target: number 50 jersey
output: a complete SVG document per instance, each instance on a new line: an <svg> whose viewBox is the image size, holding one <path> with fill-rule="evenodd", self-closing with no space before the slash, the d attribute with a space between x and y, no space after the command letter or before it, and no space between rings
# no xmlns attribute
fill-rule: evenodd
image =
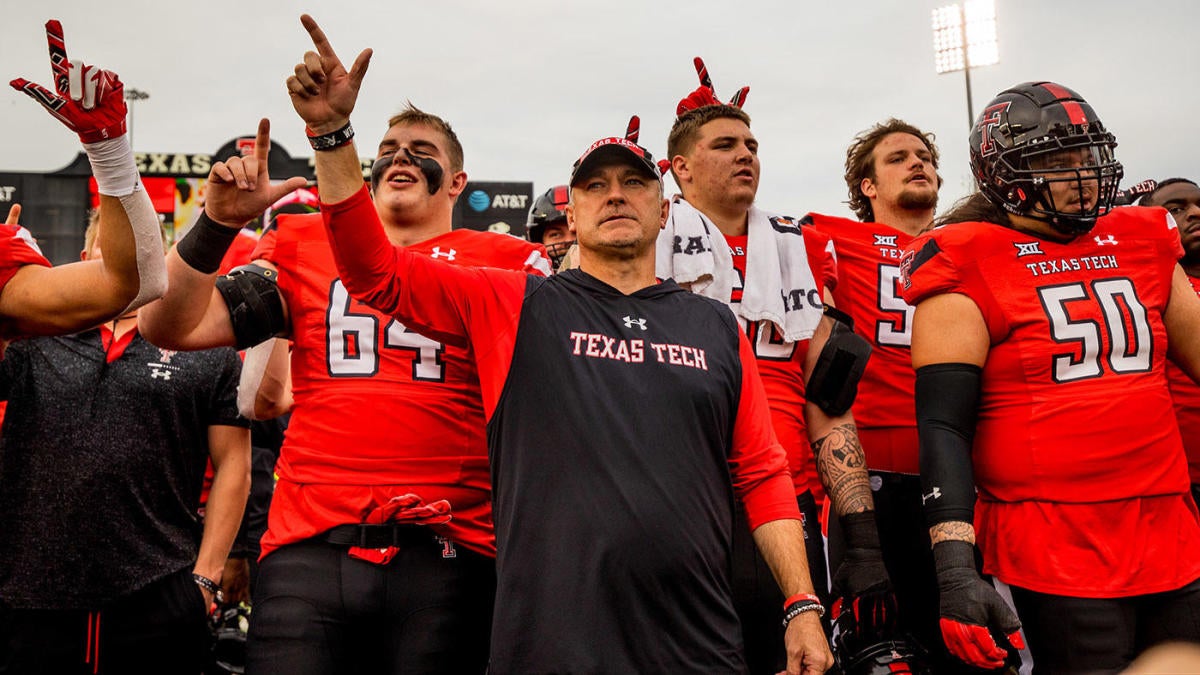
<svg viewBox="0 0 1200 675"><path fill-rule="evenodd" d="M449 538L478 552L494 556L488 461L478 375L467 345L437 342L351 298L339 279L321 215L280 215L276 234L263 239L253 257L269 260L279 268L279 287L289 310L293 344L291 371L295 404L276 470L279 480L262 546L264 555L278 546L308 538L339 524L363 522L367 512L390 497L412 491L428 501L448 499L455 517L440 530ZM541 247L507 235L457 229L409 247L413 251L458 265L493 267L539 273L550 271Z"/></svg>
<svg viewBox="0 0 1200 675"><path fill-rule="evenodd" d="M973 222L951 224L913 240L901 262L902 294L912 306L931 296L953 292L969 296L983 313L991 343L983 374L973 455L979 502L975 519L987 571L1007 582L1041 592L1088 597L1110 597L1175 589L1200 574L1197 524L1188 491L1187 467L1165 375L1167 341L1164 317L1181 248L1174 222L1161 210L1129 207L1100 218L1092 231L1064 245L999 225Z"/></svg>

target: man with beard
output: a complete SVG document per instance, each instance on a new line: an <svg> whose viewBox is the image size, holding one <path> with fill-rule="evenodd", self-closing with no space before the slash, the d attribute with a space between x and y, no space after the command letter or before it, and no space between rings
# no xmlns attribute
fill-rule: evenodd
<svg viewBox="0 0 1200 675"><path fill-rule="evenodd" d="M832 293L837 305L853 317L855 331L874 348L852 409L866 455L884 557L898 601L897 630L911 634L931 655L940 672L959 672L965 667L946 652L938 625L937 589L928 532L922 511L916 420L914 410L914 374L909 350L913 309L900 298L898 286L900 255L912 238L932 226L941 180L937 173L939 154L933 136L899 119L889 119L859 134L847 151L845 174L850 206L858 221L810 212L803 221L833 239L838 253L838 283ZM837 522L830 523L830 558L837 558L843 545Z"/></svg>

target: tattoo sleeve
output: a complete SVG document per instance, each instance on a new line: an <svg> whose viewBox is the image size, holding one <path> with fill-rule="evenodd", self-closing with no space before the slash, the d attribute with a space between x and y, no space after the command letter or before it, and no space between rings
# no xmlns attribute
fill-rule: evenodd
<svg viewBox="0 0 1200 675"><path fill-rule="evenodd" d="M847 422L837 425L827 434L810 443L816 460L819 476L832 502L833 507L838 516L874 509L863 450L854 423Z"/></svg>

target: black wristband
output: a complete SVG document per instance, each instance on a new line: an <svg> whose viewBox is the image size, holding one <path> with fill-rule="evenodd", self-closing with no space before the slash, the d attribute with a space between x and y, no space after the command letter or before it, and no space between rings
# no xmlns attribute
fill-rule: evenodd
<svg viewBox="0 0 1200 675"><path fill-rule="evenodd" d="M845 514L839 518L847 548L868 549L880 549L881 545L874 510L861 512Z"/></svg>
<svg viewBox="0 0 1200 675"><path fill-rule="evenodd" d="M354 130L348 121L345 126L332 132L319 135L312 135L308 129L306 129L306 134L312 148L318 151L329 150L337 148L350 142L353 138L355 134Z"/></svg>
<svg viewBox="0 0 1200 675"><path fill-rule="evenodd" d="M183 261L195 270L205 274L211 274L217 272L226 253L240 230L221 225L209 218L203 210L196 222L183 238L176 245L176 252Z"/></svg>
<svg viewBox="0 0 1200 675"><path fill-rule="evenodd" d="M222 588L215 581L197 573L193 573L192 575L194 582L202 588L213 594L215 598L219 601L223 600Z"/></svg>

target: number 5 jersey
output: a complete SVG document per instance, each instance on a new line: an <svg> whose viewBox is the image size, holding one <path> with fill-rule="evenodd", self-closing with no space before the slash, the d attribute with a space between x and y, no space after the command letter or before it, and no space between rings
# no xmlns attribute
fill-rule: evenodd
<svg viewBox="0 0 1200 675"><path fill-rule="evenodd" d="M903 298L914 306L934 294L955 293L970 297L984 316L991 343L983 375L973 455L978 498L975 525L987 572L1008 583L1039 592L1080 597L1117 597L1173 590L1200 577L1200 528L1189 492L1187 467L1166 381L1167 338L1163 318L1171 292L1173 272L1182 253L1174 223L1161 209L1121 208L1100 219L1092 231L1064 245L999 225L975 222L951 224L912 241L901 263Z"/></svg>
<svg viewBox="0 0 1200 675"><path fill-rule="evenodd" d="M293 345L291 371L295 404L276 470L278 481L262 546L263 556L280 546L312 537L337 525L363 522L367 513L394 496L414 491L428 502L445 498L452 504L453 520L434 529L449 539L479 553L495 557L488 462L479 379L468 345L443 343L419 335L409 327L350 298L337 273L321 215L280 215L277 232L261 241L253 257L270 261L279 268L279 287L289 311ZM494 267L536 273L550 270L541 247L507 235L457 229L409 247L413 251L457 265Z"/></svg>

